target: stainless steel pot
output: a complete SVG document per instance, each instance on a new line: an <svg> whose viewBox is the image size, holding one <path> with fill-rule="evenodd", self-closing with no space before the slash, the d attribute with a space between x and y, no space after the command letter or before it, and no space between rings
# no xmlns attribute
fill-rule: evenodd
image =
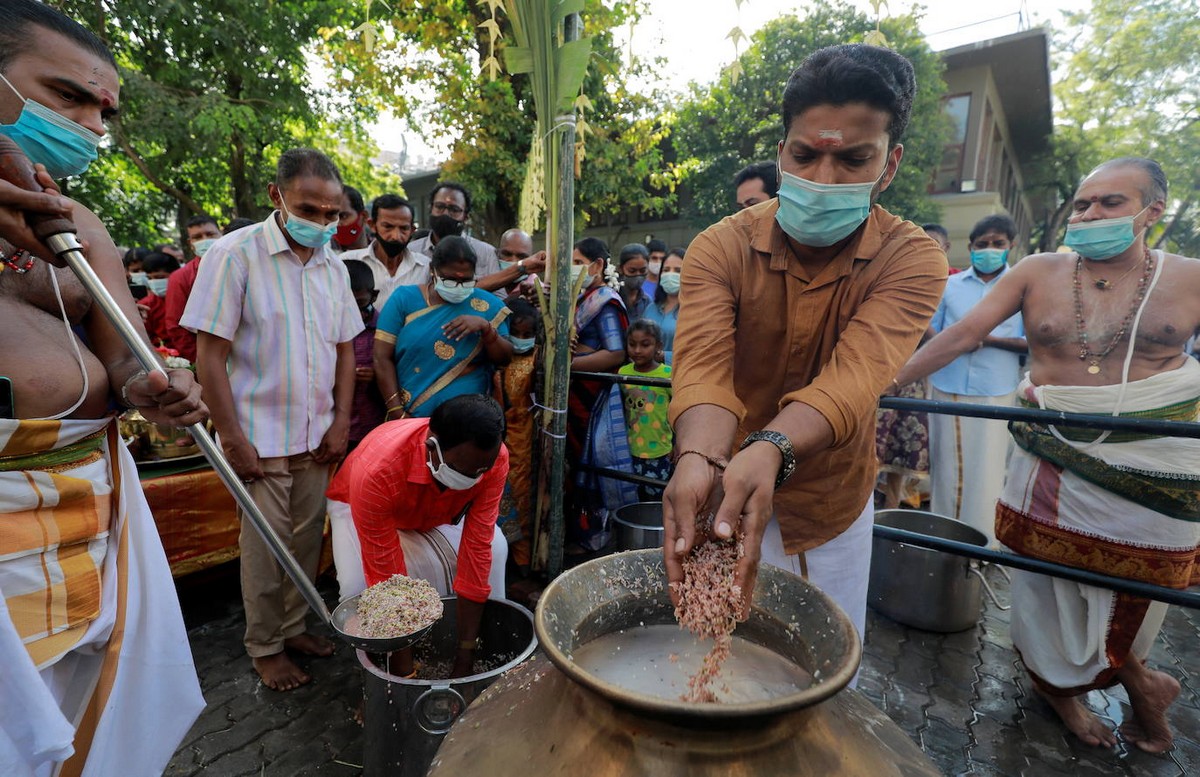
<svg viewBox="0 0 1200 777"><path fill-rule="evenodd" d="M613 520L616 526L617 548L620 551L662 548L664 535L662 506L661 502L641 502L625 505L615 510Z"/></svg>
<svg viewBox="0 0 1200 777"><path fill-rule="evenodd" d="M465 709L484 689L501 675L527 659L537 647L532 612L508 600L489 600L485 606L481 622L477 661L501 664L487 671L460 678L427 680L402 678L389 673L385 656L358 651L357 656L364 670L364 776L369 777L423 777L444 736ZM452 662L457 649L456 606L454 597L445 597L443 617L437 622L417 651L419 660Z"/></svg>
<svg viewBox="0 0 1200 777"><path fill-rule="evenodd" d="M546 655L522 665L485 691L456 723L434 758L428 777L471 775L483 768L489 777L597 776L712 777L735 775L861 775L865 777L933 777L939 771L893 722L856 692L844 689L858 667L861 650L856 632L846 615L822 592L792 574L764 565L753 594L751 619L734 633L799 664L817 678L808 688L767 700L733 704L702 704L655 696L605 681L572 662L572 653L587 642L672 618L660 549L614 554L578 566L553 581L539 601L535 626Z"/></svg>
<svg viewBox="0 0 1200 777"><path fill-rule="evenodd" d="M957 632L973 627L980 617L983 579L977 567L967 558L876 537L873 542L868 598L871 607L895 621L919 629L936 632ZM875 523L882 525L985 547L989 540L983 533L961 522L929 512L907 509L893 509L876 512Z"/></svg>

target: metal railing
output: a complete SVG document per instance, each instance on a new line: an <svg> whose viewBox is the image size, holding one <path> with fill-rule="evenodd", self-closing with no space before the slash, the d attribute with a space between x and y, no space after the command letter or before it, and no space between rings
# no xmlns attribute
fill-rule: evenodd
<svg viewBox="0 0 1200 777"><path fill-rule="evenodd" d="M885 539L1094 586L1106 588L1117 592L1200 610L1200 593L1169 588L1122 577L1108 575L961 542L875 524L874 536ZM1068 413L1058 411L893 397L881 397L880 408L1050 425L1200 439L1200 423L1116 417L1109 415ZM574 372L571 377L628 385L639 385L670 388L670 379L599 373ZM607 477L643 485L665 487L667 482L607 468L578 465L582 469Z"/></svg>

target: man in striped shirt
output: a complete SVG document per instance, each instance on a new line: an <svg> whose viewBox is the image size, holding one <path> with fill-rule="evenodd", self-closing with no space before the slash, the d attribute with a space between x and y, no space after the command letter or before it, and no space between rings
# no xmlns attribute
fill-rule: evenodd
<svg viewBox="0 0 1200 777"><path fill-rule="evenodd" d="M332 255L327 245L337 225L344 192L337 168L323 153L308 149L292 149L281 156L268 193L277 210L262 222L211 248L204 258L181 323L198 334L197 370L226 456L267 518L311 578L317 571L325 514L325 494L331 466L345 455L355 377L352 339L364 328L343 263ZM290 690L311 680L288 656L288 650L311 655L330 655L332 644L305 631L306 605L257 534L244 520L240 539L243 600L248 621L244 642L263 683L276 690Z"/></svg>

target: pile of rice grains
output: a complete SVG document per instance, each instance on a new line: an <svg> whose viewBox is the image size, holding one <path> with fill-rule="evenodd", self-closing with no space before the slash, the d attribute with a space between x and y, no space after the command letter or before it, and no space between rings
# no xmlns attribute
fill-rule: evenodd
<svg viewBox="0 0 1200 777"><path fill-rule="evenodd" d="M703 660L700 669L689 679L687 692L680 697L685 702L717 702L712 686L721 671L721 665L730 654L733 632L740 617L743 604L742 592L734 580L737 563L744 553L743 539L739 534L734 537L725 541L706 540L696 545L683 562L684 581L670 584L678 595L679 603L674 612L679 624L700 639L712 638L715 643ZM707 538L714 516L710 513L707 517L698 519L696 533L697 538Z"/></svg>
<svg viewBox="0 0 1200 777"><path fill-rule="evenodd" d="M443 614L443 604L437 591L428 581L397 574L368 588L360 596L357 609L360 620L357 631L360 636L370 638L388 638L404 636L416 632L437 621Z"/></svg>

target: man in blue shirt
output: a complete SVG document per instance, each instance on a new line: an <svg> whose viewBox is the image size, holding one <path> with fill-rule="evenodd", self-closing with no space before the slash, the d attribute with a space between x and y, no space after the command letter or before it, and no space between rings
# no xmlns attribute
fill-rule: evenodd
<svg viewBox="0 0 1200 777"><path fill-rule="evenodd" d="M984 533L993 545L995 504L1003 487L1009 436L1003 421L934 414L930 415L930 454L932 485L932 512L963 521ZM1017 313L996 327L973 351L964 354L931 376L934 400L993 405L1012 405L1019 378L1020 356L1028 350L1021 315ZM1005 215L992 215L980 220L972 229L969 240L971 268L949 277L942 301L930 324L931 334L939 332L960 320L990 291L1005 272L1017 226Z"/></svg>

